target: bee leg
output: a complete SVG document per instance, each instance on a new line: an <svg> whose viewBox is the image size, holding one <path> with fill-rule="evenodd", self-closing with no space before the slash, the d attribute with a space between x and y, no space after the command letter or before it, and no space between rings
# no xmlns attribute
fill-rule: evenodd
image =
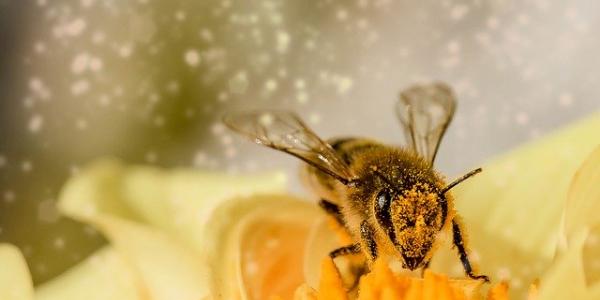
<svg viewBox="0 0 600 300"><path fill-rule="evenodd" d="M375 233L371 226L370 226L366 220L361 222L360 231L361 239L364 244L365 249L368 254L370 260L375 261L378 255L377 245L375 242L374 237Z"/></svg>
<svg viewBox="0 0 600 300"><path fill-rule="evenodd" d="M346 270L350 273L343 273L338 267L338 272L346 274L343 279L346 287L350 291L354 290L358 285L361 275L365 273L365 267L364 263L359 265L351 263L350 268ZM341 256L353 254L357 254L361 253L361 244L357 243L338 248L330 252L329 255L331 259L335 259L336 257ZM352 277L346 277L350 275Z"/></svg>
<svg viewBox="0 0 600 300"><path fill-rule="evenodd" d="M340 209L339 206L325 199L321 199L319 202L319 206L328 214L335 218L335 219L338 223L340 226L345 227L343 217Z"/></svg>
<svg viewBox="0 0 600 300"><path fill-rule="evenodd" d="M456 247L465 271L468 277L472 279L482 279L486 282L489 282L489 277L484 275L476 275L474 274L467 254L465 245L464 241L462 237L460 225L455 218L452 222L453 238L453 242Z"/></svg>
<svg viewBox="0 0 600 300"><path fill-rule="evenodd" d="M329 256L333 259L339 256L342 256L352 254L356 254L360 253L361 249L360 244L356 243L358 244L353 244L341 247L334 250L329 253Z"/></svg>
<svg viewBox="0 0 600 300"><path fill-rule="evenodd" d="M425 271L425 270L429 268L430 262L431 261L427 261L423 267L422 267L421 272L421 276L423 279Z"/></svg>

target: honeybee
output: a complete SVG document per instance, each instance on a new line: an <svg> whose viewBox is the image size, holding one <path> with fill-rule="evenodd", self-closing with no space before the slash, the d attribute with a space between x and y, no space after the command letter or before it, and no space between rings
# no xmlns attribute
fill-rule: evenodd
<svg viewBox="0 0 600 300"><path fill-rule="evenodd" d="M321 198L319 205L348 231L355 243L341 247L330 252L332 258L344 255L364 253L369 263L382 256L399 258L404 268L412 270L427 268L442 231L449 231L467 277L489 281L488 276L475 274L469 259L461 225L453 206L453 198L449 191L459 183L480 172L481 168L472 171L448 184L433 166L440 142L455 112L456 102L452 90L442 82L423 85L415 85L400 93L396 106L396 113L404 130L407 146L401 147L388 145L364 138L335 138L325 141L320 138L294 113L282 111L260 111L225 115L224 122L229 128L252 139L256 143L290 154L306 162L303 178Z"/></svg>

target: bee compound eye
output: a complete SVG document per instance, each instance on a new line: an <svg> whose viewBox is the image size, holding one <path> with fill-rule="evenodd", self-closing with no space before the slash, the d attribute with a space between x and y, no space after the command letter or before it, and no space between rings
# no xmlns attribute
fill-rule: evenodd
<svg viewBox="0 0 600 300"><path fill-rule="evenodd" d="M376 202L376 207L378 212L384 211L388 211L390 207L391 203L391 194L386 190L382 190L378 195L376 199L377 203Z"/></svg>
<svg viewBox="0 0 600 300"><path fill-rule="evenodd" d="M392 194L387 190L383 190L379 192L376 198L375 209L375 216L380 226L389 234L393 234L393 227L391 215L391 210ZM391 236L389 237L393 240Z"/></svg>

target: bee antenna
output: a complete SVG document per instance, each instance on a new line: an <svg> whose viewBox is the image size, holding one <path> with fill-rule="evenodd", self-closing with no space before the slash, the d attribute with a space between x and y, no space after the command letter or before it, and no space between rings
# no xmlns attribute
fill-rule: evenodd
<svg viewBox="0 0 600 300"><path fill-rule="evenodd" d="M459 178L455 180L451 183L442 189L440 193L442 195L444 194L457 185L467 179L481 172L482 170L482 168L478 168L476 169L471 171Z"/></svg>

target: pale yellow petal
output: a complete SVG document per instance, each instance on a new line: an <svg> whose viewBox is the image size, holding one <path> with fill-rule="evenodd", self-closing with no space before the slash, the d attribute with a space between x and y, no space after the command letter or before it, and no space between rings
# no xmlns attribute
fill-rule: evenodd
<svg viewBox="0 0 600 300"><path fill-rule="evenodd" d="M270 228L296 229L306 233L321 213L315 204L287 196L267 194L285 190L285 177L280 173L273 173L244 176L237 176L186 170L165 170L147 167L126 167L115 161L105 160L93 164L70 181L63 191L60 201L61 210L72 217L91 224L99 229L129 264L133 265L152 299L195 299L208 296L210 292L224 299L245 298L245 286L260 287L268 292L278 291L292 284L296 287L301 283L304 237L272 235ZM261 263L268 263L279 258L295 266L300 276L279 276L273 284L276 289L264 285L264 278L248 276L242 268L244 264L243 247L249 248L256 253L263 251L257 246L248 247L244 244L262 245L256 241L248 242L258 235L268 238L280 238L283 244L296 245L292 251L277 251L278 255L265 256ZM280 264L280 268L265 268L275 271L264 276L271 276L285 269L286 264Z"/></svg>
<svg viewBox="0 0 600 300"><path fill-rule="evenodd" d="M526 292L530 282L539 277L552 261L556 247L564 204L571 179L583 161L597 145L600 125L600 114L595 114L590 117L509 152L483 165L483 172L456 187L454 191L456 209L463 218L468 243L472 248L471 260L479 267L478 272L488 275L494 280L509 279L511 296L522 298ZM434 269L459 276L464 274L458 258L454 251L449 249L451 238L446 243L434 258Z"/></svg>
<svg viewBox="0 0 600 300"><path fill-rule="evenodd" d="M152 300L184 299L199 299L208 296L207 279L208 273L203 260L193 250L160 231L150 227L122 219L107 216L88 220L89 222L100 229L123 258L134 267Z"/></svg>
<svg viewBox="0 0 600 300"><path fill-rule="evenodd" d="M583 271L583 267L581 259L581 253L584 241L588 233L583 231L578 233L577 237L573 237L573 241L570 245L568 250L563 253L541 280L538 300L563 299L572 299L593 300L587 297L585 281Z"/></svg>
<svg viewBox="0 0 600 300"><path fill-rule="evenodd" d="M569 196L565 211L564 232L569 245L574 237L581 231L588 231L589 235L584 244L582 251L582 255L585 277L589 285L594 284L600 281L600 176L600 145L588 158L577 172L572 182L569 192Z"/></svg>
<svg viewBox="0 0 600 300"><path fill-rule="evenodd" d="M126 219L135 220L139 220L139 216L129 207L123 196L123 180L126 170L117 160L100 160L85 167L82 171L71 178L65 185L59 197L58 207L63 214L78 219L86 219L99 214L108 214Z"/></svg>
<svg viewBox="0 0 600 300"><path fill-rule="evenodd" d="M144 300L148 299L145 288L140 282L132 267L110 246L100 250L79 264L68 270L64 273L48 282L36 288L35 295L35 300L78 300L82 299L91 300L103 300L107 299L116 300Z"/></svg>
<svg viewBox="0 0 600 300"><path fill-rule="evenodd" d="M584 228L591 228L600 225L600 147L598 147L588 158L574 176L569 192L569 196L565 211L565 232L567 236L576 234L580 230Z"/></svg>
<svg viewBox="0 0 600 300"><path fill-rule="evenodd" d="M190 245L200 252L203 248L206 223L213 210L223 201L233 197L263 193L282 193L286 186L286 178L282 173L276 172L247 175L232 175L183 169L167 170L152 167L126 166L114 160L101 160L92 164L67 183L61 195L59 204L62 212L69 216L79 219L98 214L107 214L151 225L164 231Z"/></svg>
<svg viewBox="0 0 600 300"><path fill-rule="evenodd" d="M220 295L222 299L236 299L250 296L254 299L266 299L277 295L287 299L292 298L295 290L304 280L302 269L304 257L304 248L309 230L317 220L321 213L315 204L285 195L259 195L251 197L231 199L217 208L207 225L211 228L205 237L207 241L214 241L206 244L205 253L210 268L212 289L213 293Z"/></svg>
<svg viewBox="0 0 600 300"><path fill-rule="evenodd" d="M455 191L456 205L459 212L468 222L488 232L494 233L500 237L508 240L523 250L541 254L545 257L553 257L556 241L555 233L558 228L568 190L572 179L581 164L598 144L598 133L600 129L600 114L596 115L514 150L483 166L483 173L458 186Z"/></svg>
<svg viewBox="0 0 600 300"><path fill-rule="evenodd" d="M33 287L31 277L25 260L20 251L14 246L7 244L0 244L0 299L5 300L33 300Z"/></svg>
<svg viewBox="0 0 600 300"><path fill-rule="evenodd" d="M196 247L203 248L206 223L216 207L224 201L234 197L279 193L285 192L287 180L283 173L274 172L245 175L229 175L213 172L203 172L183 169L179 170L168 171L147 167L130 168L124 181L123 195L129 206L141 215L145 221L191 243Z"/></svg>

